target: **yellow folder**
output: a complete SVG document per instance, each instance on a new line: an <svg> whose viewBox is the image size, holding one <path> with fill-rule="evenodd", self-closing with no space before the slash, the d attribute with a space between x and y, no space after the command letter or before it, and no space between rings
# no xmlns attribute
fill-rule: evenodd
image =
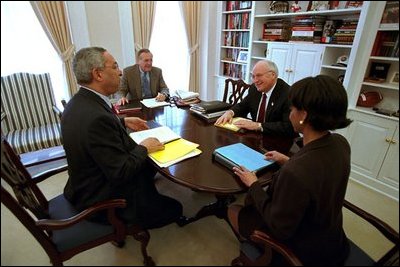
<svg viewBox="0 0 400 267"><path fill-rule="evenodd" d="M200 144L197 144L181 138L181 139L176 140L169 143L165 144L165 149L163 150L154 152L149 154L150 157L155 160L161 163L164 163L175 160L191 152L196 149L199 145Z"/></svg>

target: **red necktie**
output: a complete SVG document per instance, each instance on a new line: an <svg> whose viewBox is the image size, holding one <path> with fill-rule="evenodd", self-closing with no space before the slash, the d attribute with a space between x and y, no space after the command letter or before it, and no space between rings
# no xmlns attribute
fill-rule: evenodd
<svg viewBox="0 0 400 267"><path fill-rule="evenodd" d="M262 98L261 104L260 104L258 112L257 121L258 122L259 122L263 123L265 119L266 100L266 95L267 94L263 93Z"/></svg>
<svg viewBox="0 0 400 267"><path fill-rule="evenodd" d="M115 108L115 104L114 106L112 103L111 108L113 112L113 113L117 115L118 113L118 111L116 107Z"/></svg>

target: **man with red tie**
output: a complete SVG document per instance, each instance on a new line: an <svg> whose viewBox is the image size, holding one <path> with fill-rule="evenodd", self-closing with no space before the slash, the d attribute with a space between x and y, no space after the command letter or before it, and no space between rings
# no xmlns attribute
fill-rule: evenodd
<svg viewBox="0 0 400 267"><path fill-rule="evenodd" d="M263 60L256 63L252 72L252 76L253 83L249 89L248 95L239 103L235 105L229 110L224 113L216 122L216 124L223 124L231 121L233 117L246 117L250 113L252 120L240 120L234 123L237 126L249 130L260 131L264 134L293 137L297 136L289 120L290 106L288 96L290 86L284 81L278 77L278 68L274 62L267 60Z"/></svg>

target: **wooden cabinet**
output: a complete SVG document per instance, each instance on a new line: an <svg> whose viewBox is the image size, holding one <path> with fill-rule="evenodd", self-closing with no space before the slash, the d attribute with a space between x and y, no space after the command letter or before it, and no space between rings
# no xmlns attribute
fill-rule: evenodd
<svg viewBox="0 0 400 267"><path fill-rule="evenodd" d="M279 71L279 77L286 81L290 85L299 80L306 77L318 75L320 72L321 63L324 47L319 45L312 45L300 44L286 43L268 42L267 45L266 58L276 63Z"/></svg>
<svg viewBox="0 0 400 267"><path fill-rule="evenodd" d="M354 120L346 132L346 136L351 146L351 178L356 180L388 195L397 199L399 198L399 144L399 131L398 122L394 121L389 118L379 118L373 115L356 111L349 111L349 117Z"/></svg>

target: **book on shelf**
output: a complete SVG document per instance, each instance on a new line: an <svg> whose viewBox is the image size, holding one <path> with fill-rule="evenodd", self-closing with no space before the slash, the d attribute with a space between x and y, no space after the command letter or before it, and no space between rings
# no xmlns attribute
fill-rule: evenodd
<svg viewBox="0 0 400 267"><path fill-rule="evenodd" d="M215 124L216 127L218 127L230 130L236 132L240 131L242 129L234 124L234 123L240 120L250 120L245 118L239 117L234 117L231 122L229 122L222 124Z"/></svg>
<svg viewBox="0 0 400 267"><path fill-rule="evenodd" d="M238 167L243 166L247 169L253 172L260 173L268 168L274 164L274 161L266 160L263 154L247 146L242 143L237 143L221 147L214 150L212 156L213 160L221 164L231 170L234 167Z"/></svg>
<svg viewBox="0 0 400 267"><path fill-rule="evenodd" d="M130 102L124 105L120 105L114 104L114 108L118 115L119 114L124 114L130 112L141 111L142 107L141 102L137 100L138 101L131 100Z"/></svg>

